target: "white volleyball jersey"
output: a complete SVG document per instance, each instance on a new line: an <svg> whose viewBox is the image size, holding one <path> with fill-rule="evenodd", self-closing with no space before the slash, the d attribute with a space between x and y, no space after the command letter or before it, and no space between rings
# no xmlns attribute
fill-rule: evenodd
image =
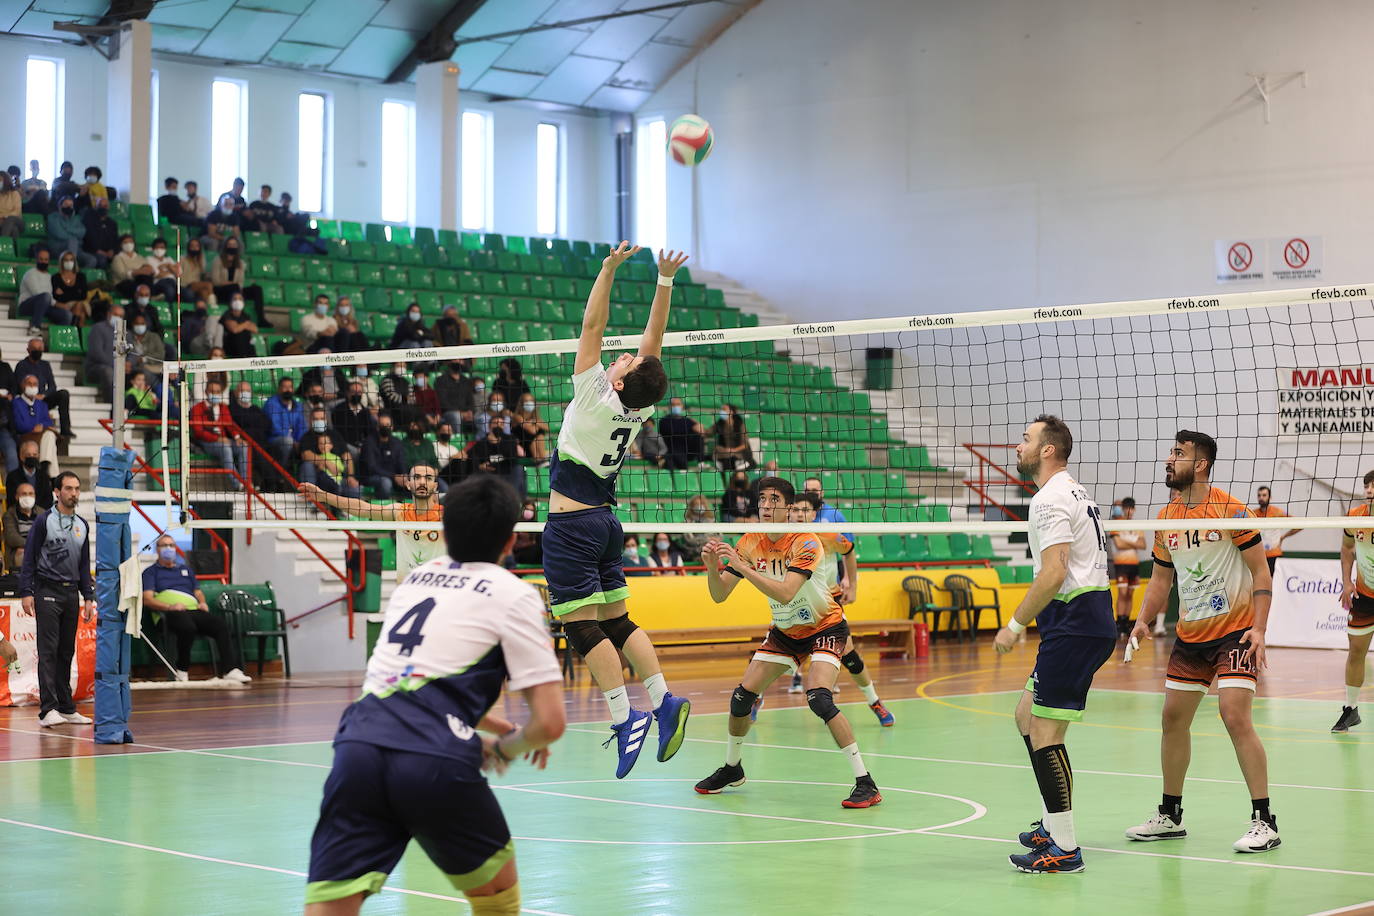
<svg viewBox="0 0 1374 916"><path fill-rule="evenodd" d="M369 661L361 697L345 711L335 741L362 741L385 747L455 758L470 766L473 779L480 778L481 746L474 728L497 699L504 684L513 692L540 684L561 681L561 671L546 622L544 604L535 588L493 563L459 563L444 556L415 568L390 597L378 641Z"/></svg>
<svg viewBox="0 0 1374 916"><path fill-rule="evenodd" d="M645 421L653 415L653 408L628 409L621 403L618 392L612 387L605 368L599 363L573 376L574 396L564 413L550 476L550 488L587 505L614 503L615 479L631 444Z"/></svg>
<svg viewBox="0 0 1374 916"><path fill-rule="evenodd" d="M1069 544L1068 572L1058 594L1036 620L1043 636L1065 634L1115 637L1116 633L1112 612L1107 567L1106 541L1097 504L1066 470L1060 470L1033 497L1030 504L1029 540L1036 575L1041 572L1043 550L1058 544Z"/></svg>

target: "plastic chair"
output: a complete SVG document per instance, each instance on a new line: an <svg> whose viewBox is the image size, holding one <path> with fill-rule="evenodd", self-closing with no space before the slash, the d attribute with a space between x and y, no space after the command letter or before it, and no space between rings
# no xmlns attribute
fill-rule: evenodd
<svg viewBox="0 0 1374 916"><path fill-rule="evenodd" d="M217 602L217 608L232 619L235 635L241 647L245 638L254 638L257 642L257 677L262 678L267 639L279 638L285 677L290 678L291 674L286 618L283 610L258 599L239 589L230 589L221 594ZM259 612L270 614L276 625L264 628L260 624Z"/></svg>
<svg viewBox="0 0 1374 916"><path fill-rule="evenodd" d="M978 624L982 611L989 610L995 612L999 630L1002 625L1002 619L999 594L997 590L986 586L980 586L969 577L961 574L947 575L944 581L944 589L949 592L956 603L967 615L970 639L977 640ZM978 592L985 592L991 594L991 603L979 603Z"/></svg>
<svg viewBox="0 0 1374 916"><path fill-rule="evenodd" d="M930 617L929 626L932 637L938 635L940 616L943 612L951 617L950 631L955 633L959 631L957 617L961 608L953 605L939 605L935 603L934 593L936 586L934 581L923 576L914 575L903 578L902 587L907 594L909 602L909 619L916 619L918 615L923 618Z"/></svg>

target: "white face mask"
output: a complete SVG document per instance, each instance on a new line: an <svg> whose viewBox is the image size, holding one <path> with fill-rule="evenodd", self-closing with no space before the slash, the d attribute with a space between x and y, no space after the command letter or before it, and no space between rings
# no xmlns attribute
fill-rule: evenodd
<svg viewBox="0 0 1374 916"><path fill-rule="evenodd" d="M166 248L153 248L153 255L156 257L161 258L166 255Z"/></svg>
<svg viewBox="0 0 1374 916"><path fill-rule="evenodd" d="M238 398L241 405L248 406L252 403L252 392L239 392Z"/></svg>
<svg viewBox="0 0 1374 916"><path fill-rule="evenodd" d="M26 511L30 511L34 506L36 501L34 496L22 496L17 499L20 507Z"/></svg>
<svg viewBox="0 0 1374 916"><path fill-rule="evenodd" d="M35 386L29 386L24 389L25 396L31 399L36 398L39 389Z"/></svg>
<svg viewBox="0 0 1374 916"><path fill-rule="evenodd" d="M637 560L639 555L636 547L628 546L624 548L624 555L627 560Z"/></svg>
<svg viewBox="0 0 1374 916"><path fill-rule="evenodd" d="M126 253L133 253L135 246L133 242L126 242L121 245L122 250Z"/></svg>
<svg viewBox="0 0 1374 916"><path fill-rule="evenodd" d="M356 373L358 377L365 378L368 376L369 372L368 368L364 366L359 366Z"/></svg>
<svg viewBox="0 0 1374 916"><path fill-rule="evenodd" d="M533 413L535 409L535 405L531 402L526 402L521 405L522 411L526 413Z"/></svg>
<svg viewBox="0 0 1374 916"><path fill-rule="evenodd" d="M327 304L317 304L315 307L316 314L322 316L326 315L328 310Z"/></svg>
<svg viewBox="0 0 1374 916"><path fill-rule="evenodd" d="M411 311L409 314L409 319L414 322L418 322L421 316L419 312L415 311Z"/></svg>
<svg viewBox="0 0 1374 916"><path fill-rule="evenodd" d="M137 296L135 302L140 306L147 306L150 301L150 297L146 296Z"/></svg>
<svg viewBox="0 0 1374 916"><path fill-rule="evenodd" d="M667 551L669 547L669 540L660 539L655 542L656 548L660 551Z"/></svg>
<svg viewBox="0 0 1374 916"><path fill-rule="evenodd" d="M144 324L137 324L133 326L133 332L136 336L140 336L144 334L147 330L147 326Z"/></svg>
<svg viewBox="0 0 1374 916"><path fill-rule="evenodd" d="M235 312L240 312L243 310L244 306L243 302L240 300L233 300L231 303L231 309Z"/></svg>
<svg viewBox="0 0 1374 916"><path fill-rule="evenodd" d="M222 403L223 397L219 394L211 394L206 398L211 405L218 405Z"/></svg>
<svg viewBox="0 0 1374 916"><path fill-rule="evenodd" d="M68 272L74 271L75 267L75 262L70 260L64 260L61 264L61 270Z"/></svg>
<svg viewBox="0 0 1374 916"><path fill-rule="evenodd" d="M497 401L490 404L490 412L497 413L504 411L504 403Z"/></svg>
<svg viewBox="0 0 1374 916"><path fill-rule="evenodd" d="M425 387L426 382L425 378L421 377L417 377L414 379L414 383L417 388L421 388Z"/></svg>
<svg viewBox="0 0 1374 916"><path fill-rule="evenodd" d="M319 420L311 423L312 430L318 433L324 431L327 427L327 421Z"/></svg>
<svg viewBox="0 0 1374 916"><path fill-rule="evenodd" d="M339 314L342 316L347 317L352 311L350 306L340 306L338 309Z"/></svg>

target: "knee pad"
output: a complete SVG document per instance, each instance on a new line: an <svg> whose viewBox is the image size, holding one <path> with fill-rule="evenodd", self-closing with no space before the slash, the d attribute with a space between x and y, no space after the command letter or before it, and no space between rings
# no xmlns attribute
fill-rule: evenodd
<svg viewBox="0 0 1374 916"><path fill-rule="evenodd" d="M563 630L569 644L581 656L585 658L587 654L599 644L608 638L596 620L579 620L563 623Z"/></svg>
<svg viewBox="0 0 1374 916"><path fill-rule="evenodd" d="M813 688L806 691L809 709L824 722L828 723L833 718L841 712L833 701L833 695L831 690L826 688Z"/></svg>
<svg viewBox="0 0 1374 916"><path fill-rule="evenodd" d="M845 668L852 674L856 675L860 673L864 670L865 666L863 659L856 650L852 651L844 655L841 660Z"/></svg>
<svg viewBox="0 0 1374 916"><path fill-rule="evenodd" d="M759 695L744 688L741 684L735 688L731 695L730 704L730 713L732 717L741 718L749 716L753 706Z"/></svg>
<svg viewBox="0 0 1374 916"><path fill-rule="evenodd" d="M604 633L618 649L622 649L630 637L640 627L629 619L628 614L599 622L599 626Z"/></svg>
<svg viewBox="0 0 1374 916"><path fill-rule="evenodd" d="M465 898L471 907L473 916L519 916L521 900L520 886L517 881L512 887L492 895L469 897Z"/></svg>

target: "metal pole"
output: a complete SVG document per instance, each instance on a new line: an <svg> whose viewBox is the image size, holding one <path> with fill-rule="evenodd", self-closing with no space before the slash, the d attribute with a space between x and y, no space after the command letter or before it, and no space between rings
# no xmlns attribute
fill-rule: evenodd
<svg viewBox="0 0 1374 916"><path fill-rule="evenodd" d="M125 360L128 350L126 334L126 321L122 318L115 318L115 328L112 393L113 446L118 449L124 449L125 425L126 421L124 399L125 375L126 377Z"/></svg>

